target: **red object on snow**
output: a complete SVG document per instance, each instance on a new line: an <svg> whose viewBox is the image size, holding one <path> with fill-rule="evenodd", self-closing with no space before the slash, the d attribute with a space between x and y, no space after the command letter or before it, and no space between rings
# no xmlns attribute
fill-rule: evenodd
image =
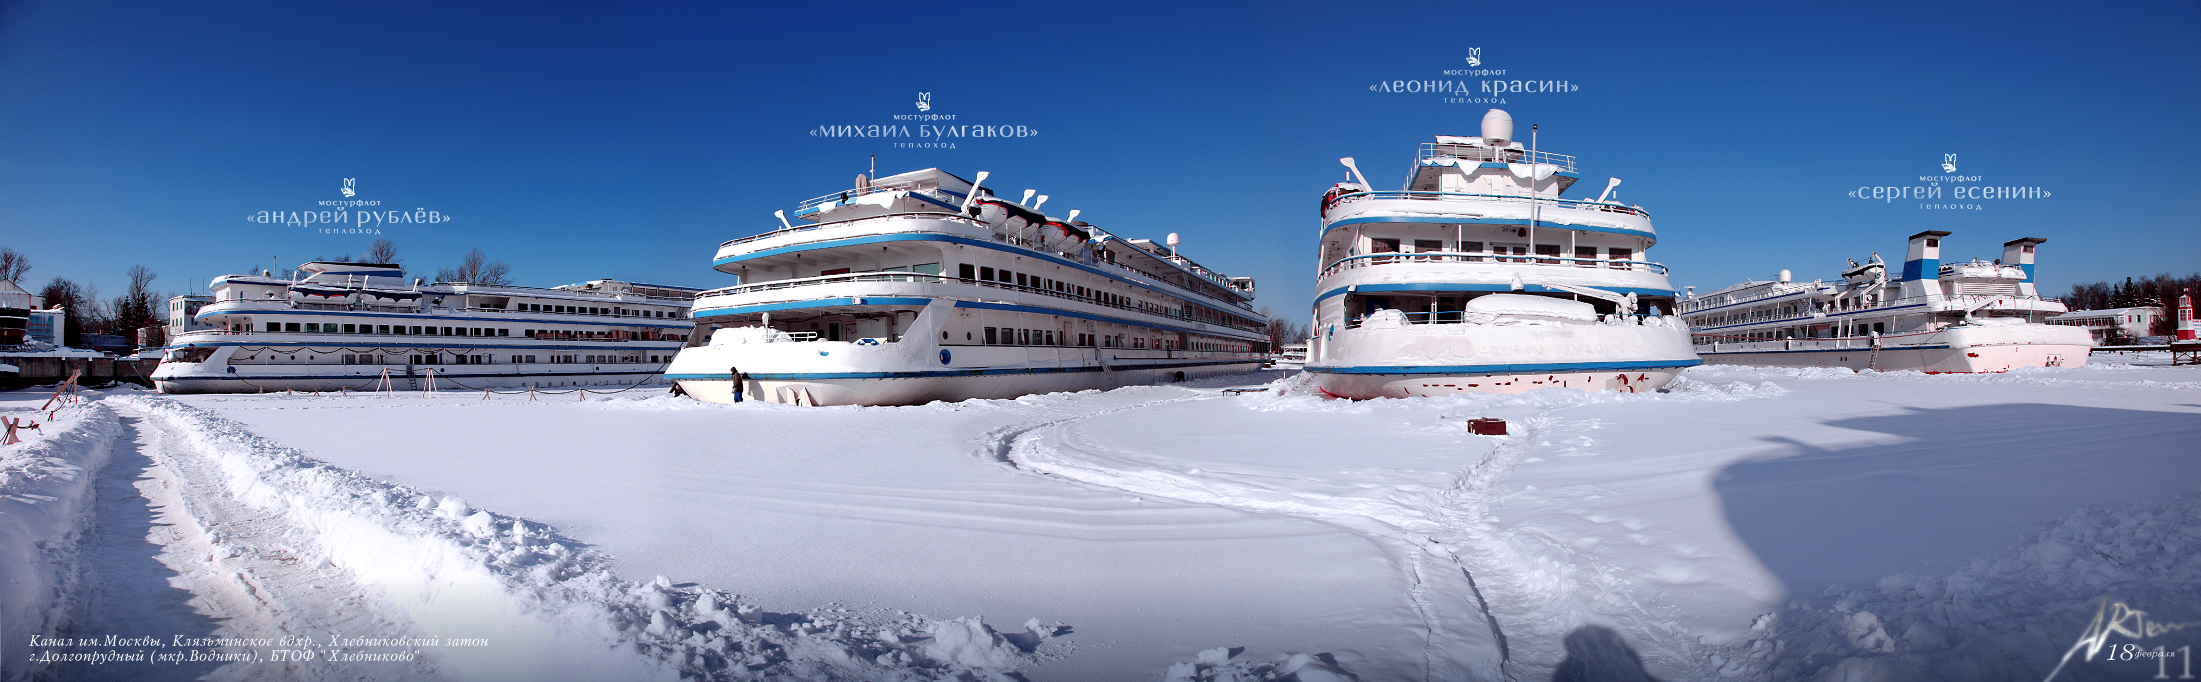
<svg viewBox="0 0 2201 682"><path fill-rule="evenodd" d="M1492 418L1477 418L1468 421L1472 433L1479 435L1507 435L1507 425L1504 420Z"/></svg>

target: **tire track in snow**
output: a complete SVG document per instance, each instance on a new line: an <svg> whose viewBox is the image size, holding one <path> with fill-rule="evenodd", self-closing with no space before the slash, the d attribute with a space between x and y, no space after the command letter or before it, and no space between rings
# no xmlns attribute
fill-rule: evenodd
<svg viewBox="0 0 2201 682"><path fill-rule="evenodd" d="M1377 546L1392 548L1410 586L1405 595L1423 621L1422 680L1452 679L1451 670L1439 671L1440 652L1457 639L1446 626L1442 608L1430 594L1433 579L1425 573L1423 557L1430 554L1444 556L1466 581L1475 611L1487 626L1498 656L1496 676L1513 680L1507 668L1511 656L1506 637L1468 567L1453 550L1436 539L1443 528L1417 509L1360 498L1284 492L1210 478L1197 479L1178 473L1145 468L1106 466L1106 448L1086 441L1075 431L1081 424L1101 416L1171 404L1224 398L1222 394L1204 392L1192 395L1140 403L995 429L982 438L981 454L1023 471L1062 478L1106 489L1249 512L1315 518L1376 541ZM1502 471L1481 478L1486 484Z"/></svg>

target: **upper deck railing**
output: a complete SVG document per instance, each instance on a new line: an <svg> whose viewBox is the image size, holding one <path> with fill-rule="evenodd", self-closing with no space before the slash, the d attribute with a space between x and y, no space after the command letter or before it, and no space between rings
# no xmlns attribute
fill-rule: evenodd
<svg viewBox="0 0 2201 682"><path fill-rule="evenodd" d="M1366 254L1342 258L1323 269L1318 279L1362 267L1397 264L1471 263L1507 264L1593 268L1632 271L1646 271L1662 275L1667 274L1667 267L1656 262L1523 254L1504 254L1473 252L1424 252L1420 253L1388 253Z"/></svg>
<svg viewBox="0 0 2201 682"><path fill-rule="evenodd" d="M1542 163L1557 166L1563 171L1576 172L1576 157L1547 152L1518 149L1505 149L1477 146L1440 143L1422 143L1414 165L1416 170L1426 161L1438 158L1449 157L1469 161L1507 163Z"/></svg>
<svg viewBox="0 0 2201 682"><path fill-rule="evenodd" d="M1111 297L1088 295L1084 296L1040 287L938 274L901 272L866 272L809 277L736 285L707 291L698 297L741 294L832 284L875 282L891 282L937 284L968 284L982 287L1036 294L1103 307L1151 314L1179 321L1211 324L1246 331L1260 331L1266 324L1219 313L1214 319L1187 314L1181 309L1173 309L1134 300L1120 302Z"/></svg>
<svg viewBox="0 0 2201 682"><path fill-rule="evenodd" d="M945 212L905 212L855 218L804 225L785 227L750 236L727 240L721 244L720 248L767 239L784 235L815 230L863 221L918 216L948 220L957 220L976 225L977 221L957 214Z"/></svg>
<svg viewBox="0 0 2201 682"><path fill-rule="evenodd" d="M843 204L852 199L867 195L896 191L905 191L928 195L944 203L959 204L963 197L952 192L936 188L915 188L904 186L876 186L850 189L805 200L797 205L796 215L798 215L831 203L835 205Z"/></svg>
<svg viewBox="0 0 2201 682"><path fill-rule="evenodd" d="M1400 199L1433 201L1460 200L1518 202L1524 204L1535 203L1562 208L1607 212L1649 218L1647 211L1637 207L1584 199L1566 199L1554 197L1536 197L1519 195L1428 191L1367 191L1340 195L1331 203L1332 207L1345 204L1349 201L1368 199Z"/></svg>
<svg viewBox="0 0 2201 682"><path fill-rule="evenodd" d="M996 241L1040 252L1039 244L1020 236L995 230L973 218L953 213L911 212L872 216L787 228L723 242L719 248L796 233L867 221L911 217L922 217L962 223L989 229ZM1204 293L1190 286L1176 283L1166 277L1147 270L1111 260L1095 260L1081 265L1098 268L1114 268L1146 277L1156 284L1176 288L1200 297L1235 307L1251 308L1245 301ZM1148 252L1148 255L1161 262L1169 263L1185 274L1218 287L1227 292L1239 290L1225 274L1215 272L1181 257L1172 262L1170 255ZM699 293L697 297L722 292L724 288ZM1126 242L1126 248L1138 249Z"/></svg>

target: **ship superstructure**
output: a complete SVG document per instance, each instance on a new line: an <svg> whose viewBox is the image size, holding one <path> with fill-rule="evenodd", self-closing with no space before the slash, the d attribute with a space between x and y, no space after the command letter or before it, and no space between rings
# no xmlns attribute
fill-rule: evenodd
<svg viewBox="0 0 2201 682"><path fill-rule="evenodd" d="M1559 197L1579 179L1575 159L1514 141L1512 117L1495 108L1484 116L1481 137L1440 136L1422 146L1401 191L1374 191L1351 158L1343 159L1351 180L1334 186L1323 196L1317 296L1306 369L1330 395L1358 399L1477 392L1514 393L1548 387L1594 390L1649 391L1664 385L1681 369L1698 364L1681 318L1671 316L1675 296L1664 266L1646 259L1657 238L1646 211L1612 199L1616 178L1596 200Z"/></svg>
<svg viewBox="0 0 2201 682"><path fill-rule="evenodd" d="M690 396L712 402L761 401L810 405L898 405L1123 386L1256 370L1266 357L1265 320L1249 307L1255 292L1253 279L1226 277L1177 253L1176 234L1164 244L1120 237L1077 219L1079 210L1057 219L1040 211L1048 197L1028 191L1017 201L994 196L979 172L976 183L935 168L871 180L860 177L855 188L799 203L796 224L782 216L780 229L723 243L714 257L714 268L739 277L739 284L705 292L697 299L695 343L680 352L668 372Z"/></svg>
<svg viewBox="0 0 2201 682"><path fill-rule="evenodd" d="M2085 365L2093 343L2084 328L2044 324L2047 318L2067 311L2062 302L2039 297L2034 280L2036 249L2046 239L2026 238L2005 242L2001 260L1941 263L1942 242L1951 232L1929 230L1912 235L1900 270L1891 278L1888 266L1875 254L1862 264L1852 259L1838 281L1793 282L1785 269L1774 281L1747 281L1682 301L1683 316L1691 321L1697 351L1708 363L1962 373L2005 371L2021 367Z"/></svg>
<svg viewBox="0 0 2201 682"><path fill-rule="evenodd" d="M655 381L688 335L688 314L696 289L602 279L550 288L407 280L401 266L381 264L311 262L298 266L296 277L278 277L269 272L225 275L211 281L212 300L202 302L191 316L207 327L171 337L152 381L168 393L363 390L468 389L583 386L614 387Z"/></svg>

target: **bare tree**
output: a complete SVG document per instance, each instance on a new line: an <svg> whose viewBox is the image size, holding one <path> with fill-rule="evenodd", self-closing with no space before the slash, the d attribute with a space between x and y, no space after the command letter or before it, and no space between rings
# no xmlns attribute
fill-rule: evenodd
<svg viewBox="0 0 2201 682"><path fill-rule="evenodd" d="M62 346L74 346L80 341L83 331L82 306L86 293L81 286L65 278L57 276L41 289L40 296L48 308L61 308L66 310L61 338Z"/></svg>
<svg viewBox="0 0 2201 682"><path fill-rule="evenodd" d="M150 289L150 283L158 277L153 271L141 265L134 265L127 273L129 283L126 292L116 297L112 304L113 321L110 333L122 334L135 344L137 330L158 324L160 319L156 311L158 295Z"/></svg>
<svg viewBox="0 0 2201 682"><path fill-rule="evenodd" d="M447 268L439 270L437 280L441 282L462 282L486 285L510 285L509 266L500 261L491 260L477 247L466 254L457 268Z"/></svg>
<svg viewBox="0 0 2201 682"><path fill-rule="evenodd" d="M360 262L375 264L400 265L401 260L397 253L393 242L387 238L379 238L370 245L368 249L361 257Z"/></svg>
<svg viewBox="0 0 2201 682"><path fill-rule="evenodd" d="M23 254L7 247L0 247L0 281L6 281L20 284L23 278L31 268L29 259Z"/></svg>
<svg viewBox="0 0 2201 682"><path fill-rule="evenodd" d="M1273 316L1265 305L1258 311L1266 320L1265 332L1268 338L1269 353L1282 353L1285 345L1299 343L1306 339L1307 331L1304 325L1292 319Z"/></svg>

